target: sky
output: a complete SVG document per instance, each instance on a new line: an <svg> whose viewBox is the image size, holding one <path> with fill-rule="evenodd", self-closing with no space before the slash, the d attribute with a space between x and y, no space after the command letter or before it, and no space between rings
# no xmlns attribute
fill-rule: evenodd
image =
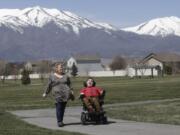
<svg viewBox="0 0 180 135"><path fill-rule="evenodd" d="M180 0L0 0L0 8L18 8L22 9L28 7L39 6L47 8L56 8L56 9L69 11L81 16L89 19L94 21L110 23L111 24L121 28L133 26L137 25L143 22L148 21L152 19L162 17L175 16L180 17Z"/></svg>

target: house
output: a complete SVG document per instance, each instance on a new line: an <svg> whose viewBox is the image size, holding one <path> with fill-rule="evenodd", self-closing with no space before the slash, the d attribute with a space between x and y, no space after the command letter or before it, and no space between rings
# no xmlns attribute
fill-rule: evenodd
<svg viewBox="0 0 180 135"><path fill-rule="evenodd" d="M51 69L53 62L49 60L39 60L35 61L29 61L24 64L26 66L30 68L31 68L32 73L48 73L52 70Z"/></svg>
<svg viewBox="0 0 180 135"><path fill-rule="evenodd" d="M141 61L140 60L140 64L149 66L153 66L157 68L159 71L159 73L171 74L175 74L180 73L180 55L173 53L152 53L147 56Z"/></svg>
<svg viewBox="0 0 180 135"><path fill-rule="evenodd" d="M77 56L72 56L67 62L67 67L69 70L69 72L71 72L70 70L72 67L74 63L77 67L78 71L78 75L81 76L87 76L90 71L100 71L104 70L101 64L101 60L99 56L95 55L75 55Z"/></svg>
<svg viewBox="0 0 180 135"><path fill-rule="evenodd" d="M111 58L101 58L101 64L104 70L106 71L110 71L111 70L110 65L111 64L113 59Z"/></svg>

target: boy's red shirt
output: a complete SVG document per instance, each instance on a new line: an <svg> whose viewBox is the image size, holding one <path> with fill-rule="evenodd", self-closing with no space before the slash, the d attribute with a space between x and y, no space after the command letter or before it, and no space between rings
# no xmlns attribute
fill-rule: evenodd
<svg viewBox="0 0 180 135"><path fill-rule="evenodd" d="M80 94L83 94L87 97L95 97L100 96L103 90L101 88L95 87L87 87L85 88L84 88L80 90Z"/></svg>

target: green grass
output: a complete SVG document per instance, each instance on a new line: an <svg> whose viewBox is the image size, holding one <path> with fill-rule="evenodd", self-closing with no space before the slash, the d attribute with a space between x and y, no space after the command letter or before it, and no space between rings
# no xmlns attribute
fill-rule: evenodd
<svg viewBox="0 0 180 135"><path fill-rule="evenodd" d="M32 84L27 86L21 85L20 81L15 82L13 81L8 81L7 80L5 84L0 84L0 135L82 135L79 133L73 133L62 131L57 131L40 128L39 127L28 124L22 121L15 116L9 113L7 113L7 111L11 110L28 109L54 107L54 101L52 97L45 99L42 98L42 94L45 88L46 83L47 82L43 83L39 80L32 80Z"/></svg>
<svg viewBox="0 0 180 135"><path fill-rule="evenodd" d="M104 88L107 92L107 93L105 101L107 104L110 103L117 103L128 102L139 101L152 100L161 99L180 98L180 78L178 77L154 78L156 79L132 79L124 78L126 79L115 77L117 78L95 78L97 82L97 85ZM39 108L54 107L53 98L54 97L50 96L46 99L41 98L44 88L45 90L46 80L43 84L40 80L33 80L31 85L25 86L21 85L20 82L13 83L15 82L9 80L6 84L0 85L0 107L4 110L11 110L24 109ZM74 78L76 79L72 79L72 82L75 93L76 98L78 97L79 93L79 91L82 87L82 82L86 79L84 78ZM78 100L73 101L75 102L71 102L67 105L79 105L82 103Z"/></svg>
<svg viewBox="0 0 180 135"><path fill-rule="evenodd" d="M6 112L0 111L0 135L82 135L79 133L71 133L62 131L50 130L42 128L37 127L26 123L20 120L14 116Z"/></svg>
<svg viewBox="0 0 180 135"><path fill-rule="evenodd" d="M47 81L42 82L39 80L32 80L32 84L27 86L21 85L20 81L7 81L3 85L0 81L0 135L18 135L24 134L43 135L50 134L54 135L58 134L65 135L73 135L73 133L69 133L60 131L53 131L36 127L25 123L8 113L6 112L10 110L30 109L41 108L45 108L49 107L54 108L54 102L53 97L49 96L48 98L44 99L42 98L42 94L45 88ZM138 79L120 78L119 77L95 78L98 86L104 88L107 92L105 100L105 104L112 103L121 103L126 102L141 101L161 99L167 99L180 98L180 77L169 77L149 79L147 78ZM147 115L152 112L148 110L142 109L147 106L137 106L133 108L133 106L122 107L124 108L120 107L119 106L120 110L115 108L108 109L108 114L112 116L117 118L121 118L131 120L143 121L147 121L151 122L151 121ZM82 82L87 78L72 78L72 83L76 98L79 94L79 90L83 87ZM166 121L158 119L159 115L156 115L162 110L158 110L156 114L152 116L155 118L152 122L160 122L171 123L170 121ZM69 106L76 105L81 105L80 99L79 101L78 99L73 102L68 103ZM144 115L144 118L141 119L135 115L136 111L139 116ZM176 118L179 118L180 115L177 112ZM156 108L156 106L152 106L149 108ZM166 115L167 117L171 117L171 115ZM169 111L173 108L169 108L168 107ZM167 114L171 114L168 111ZM176 124L176 122L173 123Z"/></svg>
<svg viewBox="0 0 180 135"><path fill-rule="evenodd" d="M157 103L142 105L133 105L123 106L113 107L107 108L108 115L114 118L128 120L143 122L160 123L165 124L169 124L180 125L180 101L174 101L176 102L171 102Z"/></svg>
<svg viewBox="0 0 180 135"><path fill-rule="evenodd" d="M179 77L176 77L172 78L165 78L145 79L124 79L115 80L107 82L106 81L99 83L102 86L107 90L107 100L106 100L108 103L125 102L141 101L150 100L162 99L179 98L180 96L180 90L179 92L180 84L180 79Z"/></svg>

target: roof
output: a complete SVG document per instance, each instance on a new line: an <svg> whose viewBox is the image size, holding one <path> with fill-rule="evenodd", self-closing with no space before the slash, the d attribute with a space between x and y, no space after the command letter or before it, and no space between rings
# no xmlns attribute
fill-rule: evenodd
<svg viewBox="0 0 180 135"><path fill-rule="evenodd" d="M136 58L126 57L125 59L127 64L130 66L138 65L136 64L139 63L140 59L141 58Z"/></svg>
<svg viewBox="0 0 180 135"><path fill-rule="evenodd" d="M105 66L109 66L112 62L113 59L111 58L101 58L101 64Z"/></svg>
<svg viewBox="0 0 180 135"><path fill-rule="evenodd" d="M78 69L78 72L83 72L96 71L103 71L104 70L100 63L87 63L85 64L81 63L77 65Z"/></svg>
<svg viewBox="0 0 180 135"><path fill-rule="evenodd" d="M152 58L153 58L161 62L180 62L180 55L173 53L158 53L154 54L156 53L152 53L150 54L143 59L140 63L143 63L147 61Z"/></svg>
<svg viewBox="0 0 180 135"><path fill-rule="evenodd" d="M73 56L77 62L78 63L100 63L101 61L100 57L97 55L75 55L77 56Z"/></svg>

